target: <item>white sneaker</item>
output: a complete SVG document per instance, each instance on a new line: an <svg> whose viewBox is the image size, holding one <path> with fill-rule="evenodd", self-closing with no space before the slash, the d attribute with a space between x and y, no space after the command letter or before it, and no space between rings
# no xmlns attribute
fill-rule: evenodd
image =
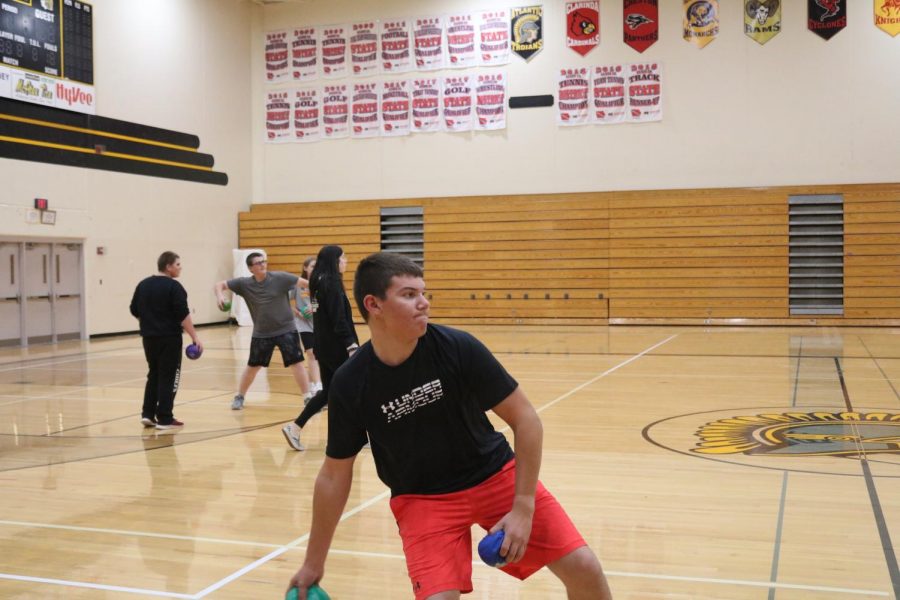
<svg viewBox="0 0 900 600"><path fill-rule="evenodd" d="M238 394L234 396L233 401L231 407L232 410L242 410L244 403L244 396Z"/></svg>
<svg viewBox="0 0 900 600"><path fill-rule="evenodd" d="M323 387L322 383L320 382L313 382L311 385L311 391L313 395L321 391L322 391Z"/></svg>
<svg viewBox="0 0 900 600"><path fill-rule="evenodd" d="M291 447L298 451L304 451L305 447L300 443L300 428L295 423L291 422L292 423L285 424L282 428L282 432L286 440Z"/></svg>

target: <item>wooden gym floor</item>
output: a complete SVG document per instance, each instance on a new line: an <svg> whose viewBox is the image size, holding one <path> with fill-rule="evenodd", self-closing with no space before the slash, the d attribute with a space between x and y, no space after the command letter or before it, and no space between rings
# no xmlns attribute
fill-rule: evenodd
<svg viewBox="0 0 900 600"><path fill-rule="evenodd" d="M620 327L471 327L517 378L543 417L545 434L542 480L558 497L601 559L617 599L797 599L897 598L900 582L897 561L900 521L900 331L892 329ZM288 449L278 428L298 412L299 395L288 371L278 366L258 378L241 413L228 408L249 349L249 330L225 326L200 330L207 350L198 362L185 361L175 415L187 424L180 433L144 431L139 422L145 367L139 338L133 336L0 351L0 598L157 598L276 599L301 561L309 523L313 482L323 457L327 420L318 415L306 429L304 454ZM370 453L362 451L345 517L337 532L323 585L334 600L412 597L385 487L377 479ZM472 599L560 600L566 595L546 569L522 584L476 561Z"/></svg>

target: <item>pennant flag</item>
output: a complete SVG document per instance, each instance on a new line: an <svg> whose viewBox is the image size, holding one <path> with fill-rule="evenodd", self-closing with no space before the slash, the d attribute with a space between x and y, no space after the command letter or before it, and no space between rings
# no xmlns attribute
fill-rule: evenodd
<svg viewBox="0 0 900 600"><path fill-rule="evenodd" d="M875 25L893 37L900 33L900 0L874 0Z"/></svg>
<svg viewBox="0 0 900 600"><path fill-rule="evenodd" d="M567 46L584 57L599 44L600 28L599 8L600 4L598 0L579 2L567 2L566 7L567 21L566 40Z"/></svg>
<svg viewBox="0 0 900 600"><path fill-rule="evenodd" d="M769 41L781 31L782 21L781 4L780 0L744 0L744 30L746 35L762 45Z"/></svg>
<svg viewBox="0 0 900 600"><path fill-rule="evenodd" d="M623 21L623 41L641 54L658 40L658 0L624 0Z"/></svg>
<svg viewBox="0 0 900 600"><path fill-rule="evenodd" d="M846 0L808 0L808 29L826 41L830 39L847 26Z"/></svg>
<svg viewBox="0 0 900 600"><path fill-rule="evenodd" d="M683 38L687 41L695 44L701 49L714 40L719 31L718 0L683 0Z"/></svg>
<svg viewBox="0 0 900 600"><path fill-rule="evenodd" d="M527 61L535 54L541 51L543 47L543 29L542 22L543 6L529 6L527 7L519 7L510 9L511 34L512 38L511 47L512 51Z"/></svg>

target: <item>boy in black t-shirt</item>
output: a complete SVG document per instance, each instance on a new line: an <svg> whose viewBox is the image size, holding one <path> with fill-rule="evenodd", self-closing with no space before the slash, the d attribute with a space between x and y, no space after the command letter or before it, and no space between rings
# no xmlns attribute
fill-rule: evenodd
<svg viewBox="0 0 900 600"><path fill-rule="evenodd" d="M538 481L543 433L540 419L518 384L479 341L465 332L429 324L422 269L408 258L379 252L364 259L356 270L354 298L371 331L371 341L363 345L335 374L329 397L329 434L325 461L316 480L312 524L305 562L289 583L305 596L305 590L322 578L329 546L350 492L355 456L369 440L379 477L392 491L391 507L399 527L416 600L452 600L471 590L471 526L476 523L492 533L502 529L505 535L500 554L505 557L504 571L522 580L546 565L562 580L570 599L609 600L611 595L600 564L557 501ZM490 409L509 425L515 437L515 455L503 435L495 431L485 414Z"/></svg>

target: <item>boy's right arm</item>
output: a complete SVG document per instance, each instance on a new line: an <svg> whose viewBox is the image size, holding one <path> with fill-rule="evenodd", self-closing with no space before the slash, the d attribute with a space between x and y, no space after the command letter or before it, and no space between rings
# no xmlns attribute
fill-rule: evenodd
<svg viewBox="0 0 900 600"><path fill-rule="evenodd" d="M223 308L225 302L225 298L224 294L229 289L227 284L227 280L223 280L216 283L214 287L214 292L216 296L218 308L221 309Z"/></svg>

